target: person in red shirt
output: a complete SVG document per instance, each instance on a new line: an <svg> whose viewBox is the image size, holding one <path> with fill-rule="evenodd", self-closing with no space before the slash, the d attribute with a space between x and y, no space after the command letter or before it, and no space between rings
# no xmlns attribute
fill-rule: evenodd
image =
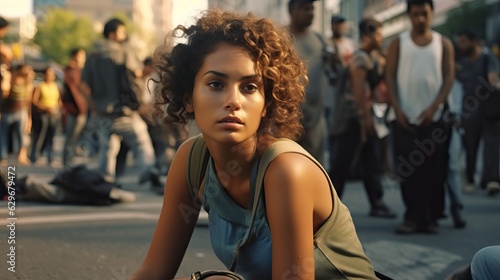
<svg viewBox="0 0 500 280"><path fill-rule="evenodd" d="M65 128L65 133L66 139L63 154L63 164L66 165L70 164L73 157L75 157L78 140L86 124L87 118L88 104L86 98L80 91L81 81L81 70L85 64L86 56L86 51L80 48L76 48L71 51L71 59L69 63L65 68L64 73L64 89L62 97L66 123Z"/></svg>

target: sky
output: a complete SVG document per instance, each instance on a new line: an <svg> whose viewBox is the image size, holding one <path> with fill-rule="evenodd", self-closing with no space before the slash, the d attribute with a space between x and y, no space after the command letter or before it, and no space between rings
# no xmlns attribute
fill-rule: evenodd
<svg viewBox="0 0 500 280"><path fill-rule="evenodd" d="M184 0L173 0L173 10L172 23L173 27L174 27L180 24L185 25L189 25L194 22L193 18L196 17L199 12L208 8L208 0L192 0L188 1Z"/></svg>
<svg viewBox="0 0 500 280"><path fill-rule="evenodd" d="M0 0L0 14L5 17L9 18L20 17L32 14L33 12L33 1L31 0ZM174 0L177 1L179 0Z"/></svg>

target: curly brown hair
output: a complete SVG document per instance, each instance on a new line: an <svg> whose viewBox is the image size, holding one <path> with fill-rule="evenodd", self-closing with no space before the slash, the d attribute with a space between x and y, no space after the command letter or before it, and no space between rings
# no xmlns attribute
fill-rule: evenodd
<svg viewBox="0 0 500 280"><path fill-rule="evenodd" d="M244 47L255 61L258 69L262 76L265 101L266 115L262 118L258 133L265 133L277 137L284 137L296 140L302 132L301 120L302 116L300 107L305 98L305 86L307 79L305 67L293 47L288 30L275 26L269 19L256 17L252 14L242 15L235 12L212 9L203 12L194 25L187 27L179 25L167 37L166 43L156 49L155 54L155 64L161 75L161 86L156 95L155 110L155 117L164 116L163 121L166 125L184 125L190 120L194 118L193 114L187 112L185 106L192 98L195 77L202 65L205 57L212 52L219 43L227 43ZM169 47L174 40L184 38L186 42L177 44L173 49Z"/></svg>

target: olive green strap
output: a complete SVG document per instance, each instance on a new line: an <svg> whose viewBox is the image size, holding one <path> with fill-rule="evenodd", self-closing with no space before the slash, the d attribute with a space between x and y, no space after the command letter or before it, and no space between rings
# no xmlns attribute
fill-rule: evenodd
<svg viewBox="0 0 500 280"><path fill-rule="evenodd" d="M198 195L201 183L205 175L206 170L208 163L210 155L206 147L206 145L202 135L201 134L196 137L191 148L188 156L187 169L186 175L190 193L193 201L198 201ZM196 206L199 203L195 203Z"/></svg>

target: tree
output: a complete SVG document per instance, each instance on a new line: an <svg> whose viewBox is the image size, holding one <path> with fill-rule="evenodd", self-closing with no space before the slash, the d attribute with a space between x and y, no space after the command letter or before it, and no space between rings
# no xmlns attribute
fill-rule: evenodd
<svg viewBox="0 0 500 280"><path fill-rule="evenodd" d="M46 13L42 21L37 24L37 32L33 41L40 46L43 55L51 59L60 64L64 65L68 63L70 50L74 48L82 48L88 51L98 35L94 29L91 19L87 17L78 17L72 12L59 8L51 8Z"/></svg>

